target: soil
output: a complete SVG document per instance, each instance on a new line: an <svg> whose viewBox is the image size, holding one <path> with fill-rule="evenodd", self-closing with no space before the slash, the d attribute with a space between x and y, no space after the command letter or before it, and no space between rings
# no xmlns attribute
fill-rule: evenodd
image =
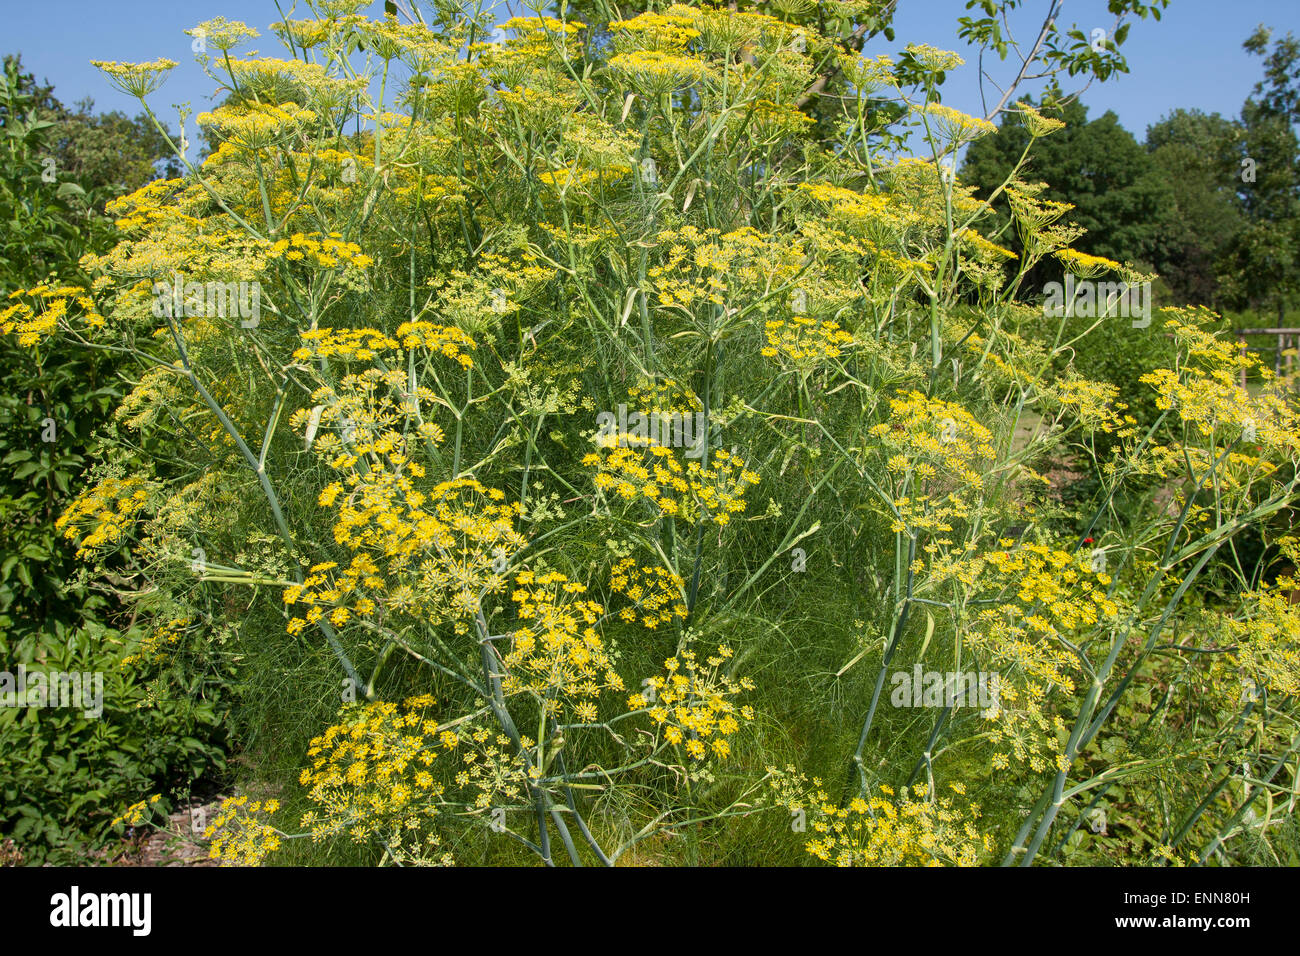
<svg viewBox="0 0 1300 956"><path fill-rule="evenodd" d="M169 816L165 828L145 827L128 829L127 834L119 843L106 847L97 854L97 863L108 866L161 867L217 866L218 862L209 858L207 842L203 840L202 833L208 822L218 815L221 801L226 794L206 802L194 804L192 808L183 808Z"/></svg>

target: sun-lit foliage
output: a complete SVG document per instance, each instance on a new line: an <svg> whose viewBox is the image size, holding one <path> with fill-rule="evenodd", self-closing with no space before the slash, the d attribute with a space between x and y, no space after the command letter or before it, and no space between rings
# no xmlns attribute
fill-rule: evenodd
<svg viewBox="0 0 1300 956"><path fill-rule="evenodd" d="M683 859L697 862L717 835L760 825L811 862L915 865L1112 859L1113 845L1085 852L1072 836L1123 765L1130 811L1154 814L1123 854L1146 861L1218 852L1259 787L1285 794L1295 758L1296 628L1274 560L1296 492L1296 400L1192 310L1164 311L1149 333L1175 335L1180 362L1147 375L1163 413L1148 429L1126 414L1126 396L1069 370L1072 348L1023 277L1034 264L1141 279L1135 268L1071 250L1079 231L1021 165L989 201L955 179L944 156L994 127L937 102L937 78L962 60L927 44L909 44L902 61L847 54L830 34L720 5L676 6L614 22L601 50L571 18L514 18L493 43L464 15L429 29L320 4L315 18L277 24L291 58L202 59L230 96L197 119L218 147L182 179L153 183L115 204L121 243L84 261L91 287L41 286L15 294L0 319L25 347L123 349L143 367L118 417L167 448L144 474L123 472L127 439L108 445L59 527L103 573L140 575L139 608L161 635L136 657L165 653L169 633L238 635L239 667L264 689L281 672L309 717L287 737L307 753L299 780L278 779L276 799L226 805L211 830L213 855L234 863L273 862L301 845L352 841L384 863L449 863L468 845L558 861L613 863L685 833ZM995 704L903 712L884 689L893 675L921 667L997 674ZM849 80L830 136L804 110L825 61ZM121 87L146 97L174 63L102 66ZM1095 479L1095 494L1072 511L1047 471L1064 462ZM886 151L873 119L888 96L912 154ZM243 25L214 20L199 28L219 52L255 35ZM1269 693L1238 699L1224 654ZM1007 209L1024 255L985 227ZM1035 138L1058 126L1025 105ZM1213 787L1246 762L1252 781ZM256 282L256 310L233 286ZM829 640L849 661L825 666Z"/></svg>

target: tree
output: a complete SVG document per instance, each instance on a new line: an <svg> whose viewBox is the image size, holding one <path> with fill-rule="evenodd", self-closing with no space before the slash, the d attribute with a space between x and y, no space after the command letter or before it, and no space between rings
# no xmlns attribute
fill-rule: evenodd
<svg viewBox="0 0 1300 956"><path fill-rule="evenodd" d="M1065 128L1036 144L1022 179L1047 183L1044 199L1075 204L1067 218L1088 231L1074 243L1080 251L1122 262L1153 264L1161 255L1173 200L1170 184L1153 164L1150 157L1110 111L1089 122L1085 105L1074 101L1055 110L1045 109L1045 113L1066 122ZM960 173L962 181L977 188L977 195L985 199L1000 185L1026 149L1030 134L1017 119L1005 118L997 133L971 144ZM1018 238L1004 237L1018 250ZM1051 278L1031 275L1029 281Z"/></svg>
<svg viewBox="0 0 1300 956"><path fill-rule="evenodd" d="M52 96L52 87L37 85L32 74L24 73L17 57L4 57L4 76L0 83L0 146L5 174L0 180L0 216L8 226L0 235L0 276L7 282L34 282L43 279L57 265L76 261L88 246L91 233L97 225L83 187L68 176L66 168L60 165L53 140L60 105Z"/></svg>
<svg viewBox="0 0 1300 956"><path fill-rule="evenodd" d="M132 119L119 111L95 114L93 100L87 98L77 103L74 110L63 110L58 117L57 137L54 144L60 167L65 169L88 189L105 189L115 194L130 192L161 175L167 178L180 177L181 168L164 137L143 113Z"/></svg>
<svg viewBox="0 0 1300 956"><path fill-rule="evenodd" d="M53 169L67 181L74 181L85 191L96 194L91 205L100 210L110 198L134 190L161 175L171 179L180 175L181 168L164 138L143 112L133 119L118 111L95 114L93 99L85 98L69 108L55 96L51 84L39 85L32 74L24 71L19 55L6 54L4 58L7 92L5 100L0 102L0 127L28 122L36 123L42 131L42 159L53 160Z"/></svg>
<svg viewBox="0 0 1300 956"><path fill-rule="evenodd" d="M1242 125L1223 116L1178 108L1147 130L1145 146L1159 175L1169 184L1172 204L1171 215L1164 217L1163 244L1152 264L1168 285L1176 302L1217 307L1222 297L1216 263L1227 245L1244 225L1235 186L1239 182L1241 149L1245 134Z"/></svg>
<svg viewBox="0 0 1300 956"><path fill-rule="evenodd" d="M1271 32L1261 26L1242 44L1247 51L1265 57L1265 79L1258 82L1242 109L1243 139L1238 197L1246 224L1225 246L1219 260L1219 273L1226 299L1237 308L1274 311L1281 326L1289 303L1300 293L1300 145L1292 125L1300 118L1300 45L1291 34L1273 43L1272 51L1266 54Z"/></svg>

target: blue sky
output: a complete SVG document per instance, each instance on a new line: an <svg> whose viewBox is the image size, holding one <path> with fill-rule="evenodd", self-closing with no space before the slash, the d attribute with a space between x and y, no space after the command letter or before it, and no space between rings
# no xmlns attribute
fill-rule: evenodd
<svg viewBox="0 0 1300 956"><path fill-rule="evenodd" d="M136 103L110 87L88 61L94 59L136 61L165 56L182 63L150 101L155 111L175 121L170 104L189 101L197 111L209 107L214 85L193 62L189 39L182 31L216 14L245 21L265 34L257 46L265 53L280 52L277 39L266 28L277 16L273 0L44 0L0 0L0 53L21 52L25 68L55 85L57 96L67 104L90 95L99 110L118 108L135 115ZM1124 126L1143 138L1146 127L1174 108L1197 108L1234 117L1262 73L1260 59L1246 54L1240 45L1259 22L1272 26L1277 34L1300 33L1300 4L1293 0L1173 0L1161 21L1136 21L1123 49L1132 73L1092 86L1082 97L1092 117L1114 109ZM868 47L867 53L892 53L911 40L973 54L956 36L958 16L967 15L965 0L899 0L896 43L879 38ZM944 102L970 113L981 113L974 55L965 66L951 73L944 89ZM1110 25L1105 0L1066 0L1062 20L1089 33L1093 27ZM1048 0L1027 0L1012 24L1018 38L1031 39ZM1012 60L1001 64L994 56L992 71L999 81L1012 74ZM299 0L295 17L310 15ZM382 14L382 1L369 7L374 15ZM280 0L287 11L295 0Z"/></svg>

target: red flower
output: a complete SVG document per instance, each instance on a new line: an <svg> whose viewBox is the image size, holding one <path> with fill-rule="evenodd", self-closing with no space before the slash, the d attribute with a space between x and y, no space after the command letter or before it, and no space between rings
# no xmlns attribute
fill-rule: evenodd
<svg viewBox="0 0 1300 956"><path fill-rule="evenodd" d="M1088 537L1083 540L1083 544L1090 544L1094 543L1094 539L1092 537Z"/></svg>

